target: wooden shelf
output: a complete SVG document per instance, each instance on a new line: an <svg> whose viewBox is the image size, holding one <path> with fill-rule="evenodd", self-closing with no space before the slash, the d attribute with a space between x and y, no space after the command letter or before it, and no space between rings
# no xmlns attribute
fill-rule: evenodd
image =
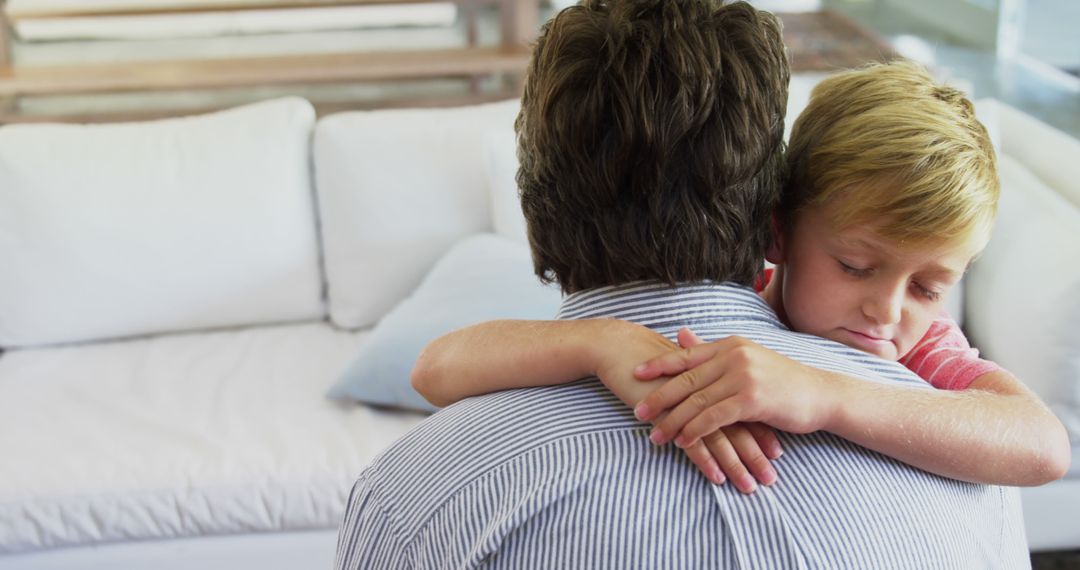
<svg viewBox="0 0 1080 570"><path fill-rule="evenodd" d="M97 64L23 66L12 62L10 43L13 35L10 20L159 15L224 11L299 9L386 4L416 4L426 0L203 0L196 6L191 2L142 6L131 0L91 11L80 8L30 11L25 9L5 15L4 0L0 0L0 123L33 121L42 118L19 115L19 97L109 93L220 89L265 86L281 86L465 77L472 78L500 74L523 77L530 58L530 45L538 32L539 0L453 0L470 14L477 5L498 5L501 41L496 47L476 47L474 26L470 23L468 34L469 47L414 51L390 51L178 60ZM458 104L483 100L486 96L475 91ZM94 116L79 115L79 120L95 120ZM179 109L177 114L191 114Z"/></svg>
<svg viewBox="0 0 1080 570"><path fill-rule="evenodd" d="M497 48L464 48L440 50L309 55L88 65L18 67L0 71L0 97L35 95L229 88L268 85L316 84L398 79L461 77L498 73L524 73L529 60L529 51L522 47L517 49Z"/></svg>
<svg viewBox="0 0 1080 570"><path fill-rule="evenodd" d="M136 2L121 3L96 7L92 9L82 9L75 7L65 7L49 9L8 9L7 16L13 22L47 19L163 15L198 13L248 11L257 10L279 10L381 5L390 4L409 4L430 3L437 0L202 0L196 6L189 2L183 2L148 4ZM466 0L451 0L462 5Z"/></svg>

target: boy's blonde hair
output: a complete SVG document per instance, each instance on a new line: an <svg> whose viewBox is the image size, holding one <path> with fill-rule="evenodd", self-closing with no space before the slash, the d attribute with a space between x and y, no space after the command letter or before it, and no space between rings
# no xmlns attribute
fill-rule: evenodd
<svg viewBox="0 0 1080 570"><path fill-rule="evenodd" d="M988 238L997 209L999 190L995 154L988 133L975 116L973 104L958 90L937 84L922 66L902 60L844 72L827 78L813 90L810 103L793 125L788 156L790 178L780 203L782 231L788 231L800 208L825 203L835 197L833 223L842 230L857 224L874 224L879 236L907 246L938 242L969 243L980 250Z"/></svg>

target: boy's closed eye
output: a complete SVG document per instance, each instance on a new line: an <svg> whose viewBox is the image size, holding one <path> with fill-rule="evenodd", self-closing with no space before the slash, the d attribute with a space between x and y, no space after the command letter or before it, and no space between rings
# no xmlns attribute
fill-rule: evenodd
<svg viewBox="0 0 1080 570"><path fill-rule="evenodd" d="M916 281L911 284L919 295L931 302L937 302L942 299L943 292L929 288Z"/></svg>
<svg viewBox="0 0 1080 570"><path fill-rule="evenodd" d="M842 271L850 275L857 277L865 277L870 276L873 272L873 267L859 267L856 265L837 259L838 262Z"/></svg>
<svg viewBox="0 0 1080 570"><path fill-rule="evenodd" d="M945 295L959 280L963 273L951 270L943 269L936 269L926 273L920 273L915 275L913 281L913 287L919 295L932 302L937 302L943 299Z"/></svg>

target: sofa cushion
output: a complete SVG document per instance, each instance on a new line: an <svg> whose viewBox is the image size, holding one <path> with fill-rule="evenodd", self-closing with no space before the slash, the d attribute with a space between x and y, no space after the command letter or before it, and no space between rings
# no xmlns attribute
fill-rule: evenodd
<svg viewBox="0 0 1080 570"><path fill-rule="evenodd" d="M1046 185L1010 154L1001 154L999 161L1002 190L998 219L990 244L972 267L967 278L967 330L974 344L981 349L986 357L994 360L1016 375L1043 398L1064 422L1074 441L1080 440L1080 339L1076 326L1080 319L1080 263L1080 243L1076 237L1080 222L1080 210Z"/></svg>
<svg viewBox="0 0 1080 570"><path fill-rule="evenodd" d="M516 155L516 137L512 127L490 131L485 138L485 166L491 197L493 225L496 234L528 246L527 223L523 213L516 177L519 164Z"/></svg>
<svg viewBox="0 0 1080 570"><path fill-rule="evenodd" d="M413 291L437 259L462 237L492 230L491 210L484 166L482 137L494 127L512 126L520 102L509 102L449 109L397 110L340 113L320 120L315 130L314 159L328 286L329 309L332 322L344 328L371 326Z"/></svg>
<svg viewBox="0 0 1080 570"><path fill-rule="evenodd" d="M464 239L440 259L415 292L382 319L341 379L330 392L330 396L386 406L427 411L436 409L411 387L411 369L427 343L450 331L483 321L497 319L553 319L561 303L561 293L556 285L543 285L533 273L530 252L524 245L496 235L484 234Z"/></svg>
<svg viewBox="0 0 1080 570"><path fill-rule="evenodd" d="M105 542L337 527L352 483L372 458L424 417L418 414L388 413L361 406L342 406L323 395L365 341L368 333L340 333L324 322L156 337L138 340L56 348L8 351L0 359L0 565L4 553Z"/></svg>
<svg viewBox="0 0 1080 570"><path fill-rule="evenodd" d="M304 100L292 98L257 104L204 116L151 122L104 125L17 125L0 128L0 263L5 277L0 280L0 346L30 346L193 329L320 318L323 313L309 166L309 139L314 120L313 108Z"/></svg>
<svg viewBox="0 0 1080 570"><path fill-rule="evenodd" d="M1010 106L992 99L978 101L979 116L998 140L999 153L1010 155L1043 183L1080 209L1080 161L1076 157L1080 156L1080 141Z"/></svg>

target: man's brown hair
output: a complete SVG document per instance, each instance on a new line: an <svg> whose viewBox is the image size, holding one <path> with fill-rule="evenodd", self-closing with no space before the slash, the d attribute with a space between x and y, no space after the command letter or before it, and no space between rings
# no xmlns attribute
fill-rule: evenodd
<svg viewBox="0 0 1080 570"><path fill-rule="evenodd" d="M545 281L557 281L565 293L641 280L661 280L671 284L709 280L749 284L760 269L769 237L769 218L783 183L783 134L790 71L777 19L742 2L729 4L705 0L588 0L564 10L543 26L529 69L517 124L519 168L517 177L537 274Z"/></svg>

